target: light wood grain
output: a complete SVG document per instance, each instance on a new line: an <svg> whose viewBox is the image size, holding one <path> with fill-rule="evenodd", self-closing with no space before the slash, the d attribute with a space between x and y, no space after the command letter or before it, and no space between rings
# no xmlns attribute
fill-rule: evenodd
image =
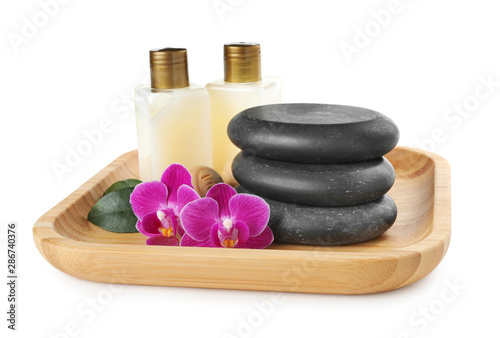
<svg viewBox="0 0 500 338"><path fill-rule="evenodd" d="M45 259L58 269L75 277L93 281L132 284L275 291L314 293L349 294L361 294L382 292L399 288L419 280L431 272L444 257L450 241L451 227L450 169L446 160L434 153L403 147L398 147L386 156L396 169L396 183L389 193L398 206L398 218L392 228L377 239L353 245L333 247L319 247L283 244L273 244L270 248L262 250L145 246L145 236L138 234L117 234L106 231L88 222L86 214L114 181L138 177L137 151L133 151L123 155L109 165L39 219L33 229L35 243Z"/></svg>

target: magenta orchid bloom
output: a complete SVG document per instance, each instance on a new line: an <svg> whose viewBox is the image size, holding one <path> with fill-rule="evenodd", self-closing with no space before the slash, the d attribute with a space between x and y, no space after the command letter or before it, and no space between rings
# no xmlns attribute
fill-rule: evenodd
<svg viewBox="0 0 500 338"><path fill-rule="evenodd" d="M247 194L239 194L228 184L221 183L213 186L207 193L206 197L190 202L185 206L180 215L185 232L181 240L181 246L241 248L263 249L272 243L274 238L271 230L267 225L269 220L270 210L269 205L260 197Z"/></svg>
<svg viewBox="0 0 500 338"><path fill-rule="evenodd" d="M193 188L191 181L191 176L187 169L179 164L172 164L166 169L161 178L161 182L159 181L144 182L136 186L130 197L130 201L133 210L138 219L137 228L141 233L149 237L146 243L152 245L179 246L179 239L185 233L179 217L181 211L186 204L200 198L200 197Z"/></svg>

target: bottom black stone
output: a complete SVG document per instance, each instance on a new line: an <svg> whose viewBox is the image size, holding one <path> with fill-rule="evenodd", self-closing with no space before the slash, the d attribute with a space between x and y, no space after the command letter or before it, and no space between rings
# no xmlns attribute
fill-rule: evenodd
<svg viewBox="0 0 500 338"><path fill-rule="evenodd" d="M271 211L269 225L275 237L275 241L293 244L297 244L331 246L358 243L373 239L381 235L393 225L397 216L397 208L391 197L385 194L382 198L366 204L343 207L316 207L285 203L264 198L269 205ZM236 191L243 193L253 193L240 185Z"/></svg>

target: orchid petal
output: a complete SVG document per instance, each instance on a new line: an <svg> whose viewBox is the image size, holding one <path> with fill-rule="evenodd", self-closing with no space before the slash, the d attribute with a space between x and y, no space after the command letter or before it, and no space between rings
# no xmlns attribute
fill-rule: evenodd
<svg viewBox="0 0 500 338"><path fill-rule="evenodd" d="M149 214L144 217L142 221L142 228L146 234L147 233L157 235L161 234L159 229L163 227L162 223L158 218L156 213L152 213L154 214Z"/></svg>
<svg viewBox="0 0 500 338"><path fill-rule="evenodd" d="M185 234L181 239L180 245L182 246L193 247L214 247L214 246L211 239L209 238L203 241L197 241L190 237L189 235Z"/></svg>
<svg viewBox="0 0 500 338"><path fill-rule="evenodd" d="M174 219L174 223L176 231L176 235L177 233L181 238L185 233L185 232L182 226L182 224L179 216L175 216Z"/></svg>
<svg viewBox="0 0 500 338"><path fill-rule="evenodd" d="M261 234L255 237L249 237L249 238L246 242L236 247L240 248L261 249L265 248L271 244L273 242L274 238L273 234L270 228L266 227L262 232Z"/></svg>
<svg viewBox="0 0 500 338"><path fill-rule="evenodd" d="M185 233L185 232L183 228L182 227L178 227L177 229L177 233L181 238Z"/></svg>
<svg viewBox="0 0 500 338"><path fill-rule="evenodd" d="M147 231L144 227L144 221L138 220L136 227L139 232L148 237L152 237L157 235L160 234L157 227L155 232L151 232ZM150 229L150 227L147 228Z"/></svg>
<svg viewBox="0 0 500 338"><path fill-rule="evenodd" d="M173 208L177 204L178 192L179 188L184 184L190 186L188 187L193 187L191 181L191 176L188 170L184 166L175 163L170 165L164 172L161 178L161 182L166 185L169 193L168 196L168 203L169 207Z"/></svg>
<svg viewBox="0 0 500 338"><path fill-rule="evenodd" d="M179 245L179 241L177 238L173 237L166 237L161 235L157 235L148 239L146 242L147 245L151 245L170 246L177 246Z"/></svg>
<svg viewBox="0 0 500 338"><path fill-rule="evenodd" d="M179 187L177 194L177 202L174 210L175 210L177 214L179 214L186 204L195 200L200 199L200 197L196 191L191 187L187 185L184 184Z"/></svg>
<svg viewBox="0 0 500 338"><path fill-rule="evenodd" d="M189 203L182 209L180 217L182 225L186 233L195 240L199 241L203 241L209 238L211 229L213 225L219 222L219 217L218 219L219 211L218 206L216 201L210 198L202 198Z"/></svg>
<svg viewBox="0 0 500 338"><path fill-rule="evenodd" d="M213 225L210 231L210 239L214 246L215 247L222 247L218 235L220 224L216 224L214 225Z"/></svg>
<svg viewBox="0 0 500 338"><path fill-rule="evenodd" d="M248 227L250 236L254 237L260 234L268 224L270 215L270 207L263 199L257 196L248 194L238 194L229 200L229 208L233 219L235 220L244 222Z"/></svg>
<svg viewBox="0 0 500 338"><path fill-rule="evenodd" d="M249 227L245 223L241 221L237 221L233 226L238 230L238 243L237 247L247 242L249 238Z"/></svg>
<svg viewBox="0 0 500 338"><path fill-rule="evenodd" d="M156 214L157 211L167 209L167 198L168 192L167 188L163 183L156 181L146 182L137 185L131 194L130 201L134 213L141 221L147 214Z"/></svg>
<svg viewBox="0 0 500 338"><path fill-rule="evenodd" d="M218 203L219 207L219 218L222 220L226 219L231 218L231 213L229 209L229 205L231 198L237 194L236 190L229 185L224 183L220 183L211 187L207 193L206 197L214 199Z"/></svg>

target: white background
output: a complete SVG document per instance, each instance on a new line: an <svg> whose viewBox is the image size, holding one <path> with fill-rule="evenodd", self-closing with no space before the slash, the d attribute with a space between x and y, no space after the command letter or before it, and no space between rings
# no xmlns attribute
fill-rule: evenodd
<svg viewBox="0 0 500 338"><path fill-rule="evenodd" d="M134 1L66 1L45 21L38 0L2 1L0 8L1 36L0 88L1 110L1 162L0 217L1 227L0 272L6 277L6 223L18 221L19 304L17 333L6 329L7 291L4 281L0 289L1 337L69 337L68 332L80 337L176 337L180 336L213 337L238 336L238 328L252 316L258 318L256 303L270 300L271 293L160 287L124 286L115 290L112 299L91 315L86 301L111 293L110 285L83 281L61 273L44 260L34 245L31 227L39 217L118 156L136 147L133 109L127 103L132 97L133 87L148 80L148 50L165 46L188 47L190 80L201 85L222 77L222 45L233 40L261 42L263 74L280 76L283 80L283 102L339 103L372 108L392 117L401 129L400 145L427 147L448 159L452 166L453 198L453 233L450 248L443 262L426 278L402 289L377 295L349 296L290 294L244 336L251 337L400 337L493 336L498 333L498 308L487 305L499 303L497 242L500 234L498 215L498 165L500 89L499 9L493 0L458 1L402 0L381 28L372 14L392 8L390 0L362 1L320 1L220 0L230 8L220 16L214 7L215 0L185 1L148 0ZM63 164L69 150L85 139L84 132L96 129L104 119L111 119L113 127L79 164L58 178L52 166L56 162ZM480 89L481 99L474 98L476 88L489 78L495 83L488 92ZM347 58L340 47L349 44L359 49ZM38 25L37 32L23 32L27 20ZM461 285L456 296L448 289L451 282ZM369 30L369 41L361 41L359 30ZM424 320L419 311L430 308L432 317ZM464 103L468 105L462 116L453 108ZM440 308L442 294L453 299ZM433 145L421 141L437 135Z"/></svg>

